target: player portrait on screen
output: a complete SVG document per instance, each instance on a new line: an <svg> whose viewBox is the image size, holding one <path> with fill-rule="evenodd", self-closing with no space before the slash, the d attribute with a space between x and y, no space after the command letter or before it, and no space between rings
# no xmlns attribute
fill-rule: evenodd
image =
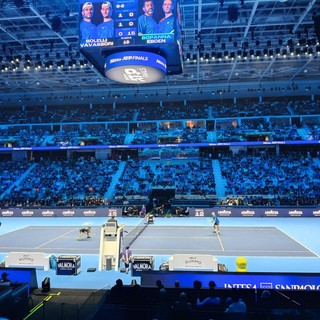
<svg viewBox="0 0 320 320"><path fill-rule="evenodd" d="M93 16L94 10L93 4L90 2L85 2L82 7L82 20L80 23L80 37L82 41L84 41L88 39L96 39L97 35L97 30L96 25L91 22Z"/></svg>
<svg viewBox="0 0 320 320"><path fill-rule="evenodd" d="M103 18L103 22L98 25L97 28L97 37L102 39L103 38L113 38L114 36L114 21L112 18L112 13L113 9L112 8L112 4L108 1L106 1L101 4L101 8L100 11Z"/></svg>
<svg viewBox="0 0 320 320"><path fill-rule="evenodd" d="M140 15L138 19L138 35L147 34L153 34L158 32L158 25L154 19L153 17L154 11L154 4L152 0L145 0L143 3L142 12L143 10L144 14Z"/></svg>
<svg viewBox="0 0 320 320"><path fill-rule="evenodd" d="M174 33L174 21L173 8L174 8L172 0L164 0L163 3L162 8L165 16L159 21L159 27L158 32L161 33Z"/></svg>

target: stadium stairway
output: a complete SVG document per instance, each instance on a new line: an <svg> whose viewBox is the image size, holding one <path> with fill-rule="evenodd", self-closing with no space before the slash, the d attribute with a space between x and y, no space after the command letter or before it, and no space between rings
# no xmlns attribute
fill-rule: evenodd
<svg viewBox="0 0 320 320"><path fill-rule="evenodd" d="M222 177L220 164L219 160L215 160L217 159L213 160L212 161L213 173L214 173L216 188L216 192L217 198L220 198L225 196L225 190L226 182L224 178Z"/></svg>
<svg viewBox="0 0 320 320"><path fill-rule="evenodd" d="M124 144L131 144L135 136L135 134L126 134L126 135L125 139Z"/></svg>
<svg viewBox="0 0 320 320"><path fill-rule="evenodd" d="M111 182L107 192L105 194L105 198L109 199L113 196L115 192L115 188L118 182L118 181L122 174L125 168L126 164L126 162L125 161L121 161L121 162L116 173L114 174Z"/></svg>
<svg viewBox="0 0 320 320"><path fill-rule="evenodd" d="M16 181L7 188L5 192L3 192L0 196L0 198L2 198L7 194L9 194L14 187L19 185L29 174L36 165L37 164L34 164L30 166Z"/></svg>
<svg viewBox="0 0 320 320"><path fill-rule="evenodd" d="M299 134L303 140L308 140L308 138L310 135L310 131L304 128L298 128L297 130Z"/></svg>
<svg viewBox="0 0 320 320"><path fill-rule="evenodd" d="M215 131L208 131L207 134L207 141L210 142L217 142L217 138L216 133Z"/></svg>

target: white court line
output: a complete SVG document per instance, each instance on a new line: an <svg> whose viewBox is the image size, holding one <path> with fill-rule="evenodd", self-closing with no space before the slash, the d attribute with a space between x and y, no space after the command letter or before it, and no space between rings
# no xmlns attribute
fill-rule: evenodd
<svg viewBox="0 0 320 320"><path fill-rule="evenodd" d="M191 253L189 252L204 253L212 252L219 256L224 251L224 254L233 255L237 255L238 250L229 250L211 249L210 250L206 249L194 249L186 248L154 249L155 248L147 249L138 249L134 248L134 252L140 255L153 253L154 255L163 254L171 255L171 252L182 252ZM289 256L283 257L285 256L273 255L274 251L260 251L244 250L240 251L251 257L263 258L263 257L280 259L318 259L317 255L313 257L307 256Z"/></svg>
<svg viewBox="0 0 320 320"><path fill-rule="evenodd" d="M312 250L311 250L303 244L295 239L279 228L278 227L274 227L282 233L284 234L295 242L302 246L303 247L308 251L312 253L318 257L320 256Z"/></svg>
<svg viewBox="0 0 320 320"><path fill-rule="evenodd" d="M74 231L79 229L78 227L73 229L72 230L57 237L49 241L48 241L41 245L35 248L36 249L40 248L45 245L54 241L65 236L66 235L71 233L74 232Z"/></svg>
<svg viewBox="0 0 320 320"><path fill-rule="evenodd" d="M222 252L223 251L225 251L224 247L221 240L219 233L216 233L217 236L221 247Z"/></svg>
<svg viewBox="0 0 320 320"><path fill-rule="evenodd" d="M140 253L141 252L172 252L170 251L179 252L191 252L189 251L196 252L206 252L210 251L217 252L221 252L221 250L217 249L209 249L211 250L205 249L201 249L179 248L173 248L167 249L169 248L161 249L156 249L152 248L148 249L138 249L134 248L133 250L136 252Z"/></svg>
<svg viewBox="0 0 320 320"><path fill-rule="evenodd" d="M48 252L50 249L51 253L52 251L57 252L69 251L73 251L73 253L75 253L75 248L73 247L55 247L54 249L49 247L47 248L43 248L46 249ZM79 249L76 249L81 255L82 253L80 252L85 251L96 252L98 255L99 251L99 248L83 248Z"/></svg>

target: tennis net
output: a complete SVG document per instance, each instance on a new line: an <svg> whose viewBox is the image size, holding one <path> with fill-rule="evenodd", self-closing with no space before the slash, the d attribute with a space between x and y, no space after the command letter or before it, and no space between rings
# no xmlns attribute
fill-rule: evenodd
<svg viewBox="0 0 320 320"><path fill-rule="evenodd" d="M135 226L129 231L124 235L123 242L123 246L125 247L129 246L129 248L132 244L137 238L145 229L148 225L148 215L146 215L139 223L139 224Z"/></svg>

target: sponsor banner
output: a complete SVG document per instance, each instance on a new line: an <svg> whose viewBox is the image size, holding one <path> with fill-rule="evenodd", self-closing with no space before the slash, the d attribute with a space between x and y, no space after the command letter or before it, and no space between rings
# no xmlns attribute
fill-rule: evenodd
<svg viewBox="0 0 320 320"><path fill-rule="evenodd" d="M213 274L212 272L187 272L171 271L167 272L159 271L150 271L148 272L143 272L141 276L141 285L146 287L150 286L154 286L155 281L159 279L169 287L174 287L174 283L178 280L180 283L181 287L192 287L195 280L199 280L203 283L208 283L214 276L214 280L218 288L259 289L293 290L305 290L320 291L320 279L319 274L301 273L302 274L292 273L239 273L235 272L221 273L218 272Z"/></svg>
<svg viewBox="0 0 320 320"><path fill-rule="evenodd" d="M214 211L218 217L320 217L320 209L313 207L252 207L224 206L217 206L210 208L203 208L189 207L189 216L198 217L210 217Z"/></svg>
<svg viewBox="0 0 320 320"><path fill-rule="evenodd" d="M72 256L62 255L58 257L57 261L57 265L56 274L59 275L76 275L80 273L81 269L81 260L80 256L76 255Z"/></svg>
<svg viewBox="0 0 320 320"><path fill-rule="evenodd" d="M11 252L6 256L5 261L5 266L8 267L34 267L38 269L50 270L50 266L49 257L51 256L41 252Z"/></svg>
<svg viewBox="0 0 320 320"><path fill-rule="evenodd" d="M134 256L132 262L131 266L132 276L140 276L142 271L149 271L154 270L154 257L152 256Z"/></svg>
<svg viewBox="0 0 320 320"><path fill-rule="evenodd" d="M83 207L81 208L49 208L51 209L45 208L18 208L0 209L0 217L110 217L113 215L117 217L122 217L122 208L103 208L105 207L89 208Z"/></svg>
<svg viewBox="0 0 320 320"><path fill-rule="evenodd" d="M318 216L319 218L320 214L320 210L318 208L317 210L313 210L312 212L313 216Z"/></svg>
<svg viewBox="0 0 320 320"><path fill-rule="evenodd" d="M320 217L320 209L316 207L248 207L226 206L216 206L212 208L189 207L189 217L211 217L213 211L219 217ZM30 207L22 208L19 207L15 208L0 208L0 217L110 217L113 215L121 218L123 209L122 207L112 208L101 207L89 208L85 207L69 208L34 208Z"/></svg>
<svg viewBox="0 0 320 320"><path fill-rule="evenodd" d="M22 216L25 216L30 217L34 215L34 214L33 210L22 210L21 212Z"/></svg>
<svg viewBox="0 0 320 320"><path fill-rule="evenodd" d="M50 217L55 216L55 212L52 210L45 210L41 212L41 215L45 217Z"/></svg>
<svg viewBox="0 0 320 320"><path fill-rule="evenodd" d="M4 209L6 210L1 210L1 216L5 217L9 217L14 216L14 211L12 209L8 210Z"/></svg>
<svg viewBox="0 0 320 320"><path fill-rule="evenodd" d="M202 271L218 271L217 260L214 256L210 255L202 255L180 254L174 254L169 260L169 270L172 271L177 270L181 271L185 270Z"/></svg>

